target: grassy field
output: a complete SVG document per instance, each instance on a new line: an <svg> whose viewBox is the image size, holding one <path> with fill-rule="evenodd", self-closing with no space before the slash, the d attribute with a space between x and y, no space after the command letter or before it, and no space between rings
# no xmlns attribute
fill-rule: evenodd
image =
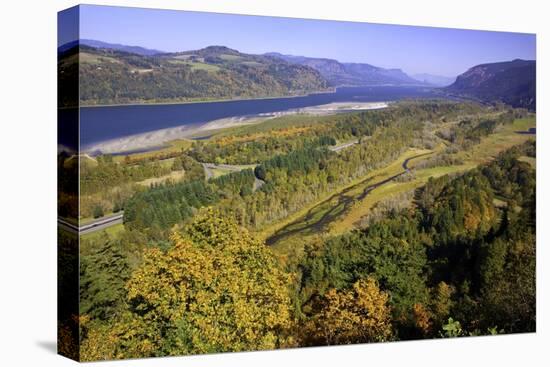
<svg viewBox="0 0 550 367"><path fill-rule="evenodd" d="M96 239L106 234L110 238L116 238L118 234L124 231L124 225L121 223L119 223L101 230L96 231L84 234L80 236L81 239L85 239L88 240L92 239Z"/></svg>
<svg viewBox="0 0 550 367"><path fill-rule="evenodd" d="M445 175L465 171L475 166L461 165L459 166L449 166L437 167L415 171L415 178L407 182L401 182L393 181L373 190L370 194L361 201L357 202L353 208L341 218L331 224L328 231L330 235L337 235L348 231L356 227L358 222L370 212L375 205L383 199L389 198L415 189L425 184L430 177L436 178Z"/></svg>
<svg viewBox="0 0 550 367"><path fill-rule="evenodd" d="M512 124L503 126L500 130L483 139L481 143L466 151L457 154L458 157L471 164L478 165L492 160L499 153L514 145L517 145L534 138L534 135L517 133L527 131L528 129L536 126L536 122L534 117L527 117L529 118L515 120Z"/></svg>
<svg viewBox="0 0 550 367"><path fill-rule="evenodd" d="M414 156L425 153L429 153L430 151L411 148L402 154L395 160L387 166L372 171L367 175L353 181L349 184L343 187L338 190L324 196L318 200L305 207L301 210L287 217L283 220L275 224L271 225L265 229L257 233L260 238L264 239L269 237L278 231L299 219L305 216L307 212L323 204L323 207L327 207L327 201L333 196L346 191L346 195L357 195L367 186L375 182L380 181L399 173L403 171L402 166L403 161Z"/></svg>
<svg viewBox="0 0 550 367"><path fill-rule="evenodd" d="M238 55L226 54L221 54L219 57L224 60L229 61L237 61L242 59L243 57Z"/></svg>
<svg viewBox="0 0 550 367"><path fill-rule="evenodd" d="M464 164L451 166L444 166L415 170L415 178L408 182L391 182L374 190L361 202L356 205L353 210L346 214L341 220L333 222L330 228L330 234L338 234L352 229L355 223L365 216L374 205L382 199L405 192L419 187L425 184L430 177L436 178L444 175L463 172L476 167L480 164L487 163L493 159L501 152L511 147L522 143L529 139L533 139L533 135L519 134L516 131L524 131L531 127L535 127L535 122L533 118L516 120L513 124L506 126L500 131L487 137L479 144L466 151L455 154L464 160ZM534 162L533 158L524 157L528 161Z"/></svg>
<svg viewBox="0 0 550 367"><path fill-rule="evenodd" d="M196 62L191 62L187 64L190 65L192 70L196 71L197 70L202 70L210 72L216 72L220 70L220 67L218 66L204 63Z"/></svg>
<svg viewBox="0 0 550 367"><path fill-rule="evenodd" d="M212 177L210 178L216 178L230 173L235 171L236 170L221 168L217 167L215 168L211 168L209 169L212 174Z"/></svg>
<svg viewBox="0 0 550 367"><path fill-rule="evenodd" d="M192 70L203 70L211 72L216 72L220 70L220 67L216 65L209 64L201 62L188 61L184 59L174 59L167 61L171 64L182 65L186 65L190 66Z"/></svg>
<svg viewBox="0 0 550 367"><path fill-rule="evenodd" d="M531 166L532 167L536 169L536 159L533 157L532 157L523 156L519 158L519 160L530 164Z"/></svg>
<svg viewBox="0 0 550 367"><path fill-rule="evenodd" d="M159 184L164 183L168 181L176 182L180 180L184 177L186 171L182 170L178 170L180 171L174 171L170 172L170 174L159 177L156 177L150 178L136 183L139 185L146 187L148 187L154 184Z"/></svg>
<svg viewBox="0 0 550 367"><path fill-rule="evenodd" d="M263 65L261 63L254 61L245 61L241 63L248 66L252 66L254 67Z"/></svg>
<svg viewBox="0 0 550 367"><path fill-rule="evenodd" d="M443 166L414 170L414 176L412 180L404 182L391 181L373 190L362 200L356 202L350 210L344 211L340 208L331 206L331 202L326 202L327 198L322 199L308 207L263 231L259 234L265 239L283 228L291 230L301 226L305 229L277 244L272 247L281 254L287 254L295 252L301 252L304 243L320 238L344 233L356 227L358 222L369 213L375 205L383 199L404 193L422 186L432 177L436 178L445 175L467 171L492 160L501 152L511 147L522 143L530 139L534 139L533 135L519 133L535 126L535 118L528 118L518 120L483 139L480 143L465 151L459 152L455 155L463 160L463 165ZM401 164L406 158L419 154L418 150L409 150L385 168L374 171L366 177L343 188L340 192L347 190L345 195L359 195L365 187L377 181L381 181L403 170ZM331 222L326 230L321 233L307 230L309 224L321 217L329 210L334 214L339 214L336 219ZM309 211L316 214L302 223L290 224L305 216ZM414 164L428 157L423 157L410 162L409 167L414 168ZM534 165L534 159L523 156L523 159ZM444 146L439 146L434 153L442 150ZM332 205L339 205L338 201L333 201Z"/></svg>
<svg viewBox="0 0 550 367"><path fill-rule="evenodd" d="M120 64L121 62L117 59L105 56L97 55L89 53L83 52L82 51L79 55L79 60L81 63L85 63L97 65L107 62L116 63Z"/></svg>
<svg viewBox="0 0 550 367"><path fill-rule="evenodd" d="M185 151L189 149L192 145L192 141L185 139L179 139L168 142L166 146L160 149L147 152L136 153L132 154L127 154L130 158L138 160L143 159L154 159L159 156L166 154L177 152ZM112 158L117 162L124 161L126 155L118 155Z"/></svg>
<svg viewBox="0 0 550 367"><path fill-rule="evenodd" d="M334 116L314 116L307 114L291 114L293 115L279 116L281 117L268 118L264 121L257 124L241 126L222 130L217 132L214 136L227 136L262 133L268 133L278 129L293 128L308 126L334 118Z"/></svg>
<svg viewBox="0 0 550 367"><path fill-rule="evenodd" d="M217 166L212 168L208 168L208 170L212 173L212 177L210 178L215 178L234 172L246 169L254 169L256 166L256 164L250 164L248 165L232 165L227 167L221 166Z"/></svg>
<svg viewBox="0 0 550 367"><path fill-rule="evenodd" d="M415 187L412 182L401 183L389 182L373 190L361 200L357 200L348 211L341 204L334 200L321 202L313 208L300 212L300 216L294 216L292 221L285 220L285 223L291 223L303 216L310 210L316 213L315 218L310 219L307 223L300 223L284 229L303 226L305 230L301 231L274 244L273 248L279 255L284 257L288 254L301 254L305 243L321 239L346 232L356 227L356 223L372 208L374 204L391 195L407 191ZM389 165L385 167L372 172L358 183L353 183L347 187L345 195L354 199L358 198L368 186L384 180L403 171L402 164L405 159L431 152L428 150L410 149ZM330 211L334 218L323 231L308 231L306 226L316 219L321 217ZM288 224L277 226L280 230ZM335 209L331 204L339 205Z"/></svg>

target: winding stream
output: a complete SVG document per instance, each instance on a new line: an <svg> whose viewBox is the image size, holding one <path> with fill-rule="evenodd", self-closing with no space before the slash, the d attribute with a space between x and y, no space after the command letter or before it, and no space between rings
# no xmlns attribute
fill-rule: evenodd
<svg viewBox="0 0 550 367"><path fill-rule="evenodd" d="M281 240L299 233L309 233L311 234L320 232L326 229L326 227L340 215L346 212L356 202L362 200L375 189L393 180L409 171L408 165L411 160L432 154L434 152L428 152L405 159L402 164L403 171L397 174L380 181L367 186L363 190L359 195L346 195L351 191L373 179L374 178L368 178L351 187L331 196L311 209L303 216L285 226L266 239L266 244L271 246ZM324 206L331 206L328 210L317 219L319 211ZM333 203L334 199L338 202Z"/></svg>

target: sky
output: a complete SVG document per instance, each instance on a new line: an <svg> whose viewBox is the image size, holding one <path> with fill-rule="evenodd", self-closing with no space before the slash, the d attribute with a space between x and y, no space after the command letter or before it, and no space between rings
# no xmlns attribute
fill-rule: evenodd
<svg viewBox="0 0 550 367"><path fill-rule="evenodd" d="M452 77L465 72L468 68L483 63L536 58L536 37L531 34L392 25L350 22L223 14L106 6L82 5L80 9L80 38L150 48L170 52L192 50L214 45L223 45L245 53L259 54L269 52L336 59L341 62L360 62L386 68L399 68L410 74L424 73ZM74 13L59 16L60 27L74 28ZM75 39L69 36L59 36L59 45Z"/></svg>

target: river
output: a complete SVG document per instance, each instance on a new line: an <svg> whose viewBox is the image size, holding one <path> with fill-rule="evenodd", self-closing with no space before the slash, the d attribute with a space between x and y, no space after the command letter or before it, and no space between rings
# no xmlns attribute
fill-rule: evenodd
<svg viewBox="0 0 550 367"><path fill-rule="evenodd" d="M312 94L305 96L278 98L238 100L211 102L172 104L154 104L84 107L80 107L80 144L82 149L101 142L153 131L181 126L193 126L219 119L238 116L244 116L283 111L326 104L336 102L373 102L394 101L411 98L433 98L438 96L434 89L423 87L383 86L371 87L346 87L338 88L335 92Z"/></svg>

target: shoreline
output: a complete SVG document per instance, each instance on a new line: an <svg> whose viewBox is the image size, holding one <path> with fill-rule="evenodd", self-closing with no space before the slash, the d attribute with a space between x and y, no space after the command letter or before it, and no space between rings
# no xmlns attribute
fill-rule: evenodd
<svg viewBox="0 0 550 367"><path fill-rule="evenodd" d="M327 104L275 112L251 115L237 116L214 120L203 123L173 127L111 139L93 144L87 147L81 148L81 152L94 155L101 154L130 155L137 151L151 151L163 148L168 142L180 139L191 139L196 135L243 126L260 124L269 120L280 117L299 114L307 114L313 116L320 116L387 108L392 102L378 102L335 102Z"/></svg>
<svg viewBox="0 0 550 367"><path fill-rule="evenodd" d="M293 95L267 96L261 97L239 98L227 98L207 99L189 100L166 102L139 102L123 103L103 104L79 105L75 107L67 107L70 108L89 108L135 106L175 105L201 103L216 103L223 102L246 101L264 100L277 99L296 98L328 93L336 93L337 89L342 88L367 88L390 87L404 87L419 88L438 89L440 88L428 85L418 84L397 85L391 84L377 84L375 85L340 85L336 87L327 88L326 90L320 90ZM66 107L58 107L61 108L68 108Z"/></svg>
<svg viewBox="0 0 550 367"><path fill-rule="evenodd" d="M311 95L330 93L335 93L338 87L334 87L326 90L320 90L307 93L292 95L271 96L244 98L231 98L223 99L225 98L200 100L188 100L168 102L141 102L106 104L78 105L78 108L91 108L110 107L133 106L144 106L167 105L178 105L182 104L207 103L229 102L238 101L247 101L264 100L275 99L292 98L305 97Z"/></svg>

